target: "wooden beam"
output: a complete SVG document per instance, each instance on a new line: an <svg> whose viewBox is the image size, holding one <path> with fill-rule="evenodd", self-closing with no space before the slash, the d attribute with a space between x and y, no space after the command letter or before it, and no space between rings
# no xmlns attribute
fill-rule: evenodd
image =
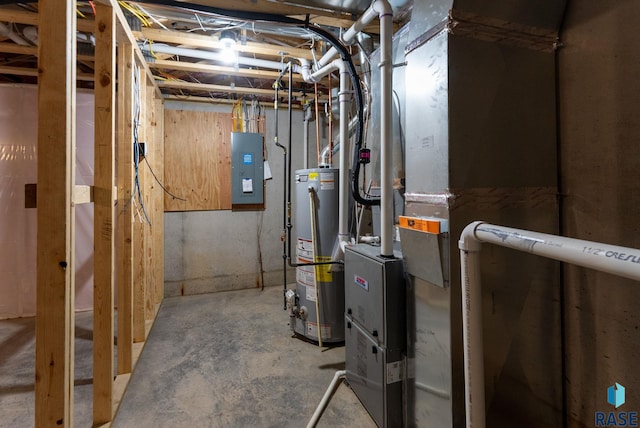
<svg viewBox="0 0 640 428"><path fill-rule="evenodd" d="M147 213L150 220L150 224L144 224L144 254L145 263L144 267L145 287L144 299L145 313L145 321L153 320L155 315L155 275L156 273L154 268L155 260L153 256L153 236L156 232L156 221L155 208L156 202L153 190L154 184L149 166L152 163L145 157L140 166L141 172L143 176L143 192L146 202ZM153 85L142 85L143 97L143 109L144 113L141 128L141 141L146 143L147 150L155 150L155 144L152 124L153 120ZM148 334L145 328L145 339ZM157 233L162 233L158 229Z"/></svg>
<svg viewBox="0 0 640 428"><path fill-rule="evenodd" d="M160 81L157 85L161 88L166 88L179 89L191 91L208 92L216 92L231 93L253 95L259 95L274 96L274 90L270 89L262 89L242 87L234 87L222 85L205 84L177 81ZM321 101L325 101L329 98L322 94L318 99ZM307 95L308 99L314 99L313 94ZM286 91L281 91L282 96L286 96ZM178 99L188 97L184 96L182 97L177 97Z"/></svg>
<svg viewBox="0 0 640 428"><path fill-rule="evenodd" d="M157 85L161 88L167 88L180 89L192 91L219 92L253 95L263 95L274 96L274 90L270 89L262 89L242 87L234 87L222 85L205 84L177 81L160 81Z"/></svg>
<svg viewBox="0 0 640 428"><path fill-rule="evenodd" d="M39 22L40 32L39 56L38 121L38 159L37 266L35 395L35 427L52 426L73 427L74 346L74 328L75 212L72 201L72 190L75 183L75 117L76 83L75 78L76 48L75 37L76 31L75 2L61 2L57 0L40 0L37 4L44 19Z"/></svg>
<svg viewBox="0 0 640 428"><path fill-rule="evenodd" d="M154 263L154 267L156 274L155 304L159 304L163 301L164 293L164 191L158 183L154 183L154 197L155 201L154 205L155 217L153 237ZM154 100L153 119L151 123L154 134L154 139L152 163L155 174L160 182L164 184L164 107L162 98L156 97Z"/></svg>
<svg viewBox="0 0 640 428"><path fill-rule="evenodd" d="M93 372L93 424L98 425L112 421L114 366L113 362L114 344L114 208L113 188L115 173L115 95L116 79L115 56L116 52L115 25L115 14L112 7L96 3L96 17L95 76L94 97L95 101L94 174L94 265Z"/></svg>
<svg viewBox="0 0 640 428"><path fill-rule="evenodd" d="M85 204L94 202L94 191L93 186L85 185L75 185L74 190L72 196L72 200L75 205Z"/></svg>
<svg viewBox="0 0 640 428"><path fill-rule="evenodd" d="M181 71L195 72L227 75L232 76L255 78L269 80L275 80L279 77L280 73L276 71L272 71L248 69L211 65L194 63L182 61L161 60L157 60L148 64L153 69L163 69ZM294 82L303 82L304 80L297 72L293 77Z"/></svg>
<svg viewBox="0 0 640 428"><path fill-rule="evenodd" d="M139 165L136 172L135 183L137 187L134 191L134 200L138 212L133 227L133 239L134 243L133 252L133 343L144 342L146 338L145 331L145 310L146 272L145 265L146 261L145 238L146 228L150 226L147 224L148 196L145 190L144 169ZM146 96L146 90L145 82L140 73L138 80L137 91L133 93L134 102L140 110L137 133L139 142L146 142L145 136L146 110L145 100Z"/></svg>
<svg viewBox="0 0 640 428"><path fill-rule="evenodd" d="M117 217L117 252L118 298L117 335L118 339L117 354L117 366L118 374L131 373L133 366L133 318L132 314L133 294L133 269L132 265L133 225L132 199L133 195L133 118L132 113L133 69L134 59L133 46L126 42L122 42L118 45L117 54L118 76L118 91L117 95L118 103L117 170L118 192Z"/></svg>
<svg viewBox="0 0 640 428"><path fill-rule="evenodd" d="M144 27L140 32L133 32L138 39L148 39L154 42L162 42L197 47L219 49L223 49L223 45L219 40L217 36L212 36L188 33L179 31L164 30L148 28ZM310 50L300 48L252 42L246 42L246 44L236 44L235 49L240 52L271 56L279 58L284 54L286 57L305 58L311 60L313 57Z"/></svg>
<svg viewBox="0 0 640 428"><path fill-rule="evenodd" d="M134 37L120 6L119 6L115 0L100 0L102 2L113 6L117 19L117 30L118 34L117 37L118 43L128 42L133 48L137 63L144 71L147 77L154 86L157 94L161 97L161 92L154 82L154 77L142 53L138 47L136 38Z"/></svg>
<svg viewBox="0 0 640 428"><path fill-rule="evenodd" d="M16 23L36 26L39 24L38 13L9 9L0 9L0 21L5 22ZM84 32L93 33L95 26L94 20L78 18L77 21L77 30Z"/></svg>
<svg viewBox="0 0 640 428"><path fill-rule="evenodd" d="M17 67L9 66L0 66L0 74L4 74L22 76L38 77L38 72L36 68ZM87 73L76 73L76 79L79 81L93 81L95 75Z"/></svg>
<svg viewBox="0 0 640 428"><path fill-rule="evenodd" d="M20 45L10 42L0 42L0 52L3 53L20 54L25 55L29 55L38 56L38 48L34 46L24 46Z"/></svg>

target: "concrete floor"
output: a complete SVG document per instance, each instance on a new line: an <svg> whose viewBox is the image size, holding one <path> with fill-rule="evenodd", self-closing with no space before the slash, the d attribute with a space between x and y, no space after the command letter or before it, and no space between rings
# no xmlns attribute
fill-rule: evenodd
<svg viewBox="0 0 640 428"><path fill-rule="evenodd" d="M35 318L30 317L0 321L0 428L8 428L33 427L35 423L34 408L35 350ZM92 421L92 312L82 312L76 314L75 338L74 415L75 427L91 427Z"/></svg>
<svg viewBox="0 0 640 428"><path fill-rule="evenodd" d="M288 326L288 317L282 309L282 288L272 287L262 291L255 289L192 296L168 298L164 300L112 427L296 427L305 426L337 370L344 368L344 347L322 349L292 336ZM0 321L0 427L33 427L34 319ZM75 427L91 426L91 313L77 315L75 411ZM334 396L318 426L333 427L371 428L376 426L347 384L342 384Z"/></svg>

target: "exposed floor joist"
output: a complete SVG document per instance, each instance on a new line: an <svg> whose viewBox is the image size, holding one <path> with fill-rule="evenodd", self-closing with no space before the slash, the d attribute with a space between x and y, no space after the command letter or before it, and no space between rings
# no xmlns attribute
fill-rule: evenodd
<svg viewBox="0 0 640 428"><path fill-rule="evenodd" d="M137 39L143 40L147 39L156 42L170 43L194 47L218 49L223 49L222 44L217 37L205 35L194 34L178 31L172 31L149 28L144 28L138 32L133 32ZM303 58L311 60L313 57L310 50L306 49L262 43L250 42L236 44L235 49L239 52L273 56L279 58L282 56L289 57Z"/></svg>

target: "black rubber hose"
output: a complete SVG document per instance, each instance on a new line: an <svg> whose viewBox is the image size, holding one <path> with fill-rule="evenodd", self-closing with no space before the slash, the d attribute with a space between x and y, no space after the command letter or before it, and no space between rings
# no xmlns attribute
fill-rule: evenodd
<svg viewBox="0 0 640 428"><path fill-rule="evenodd" d="M358 119L358 126L356 129L356 143L354 147L354 151L351 178L351 191L355 201L363 205L370 206L380 205L380 198L373 198L365 197L360 194L359 181L360 164L358 160L358 154L362 145L364 130L364 111L362 90L355 66L348 51L333 34L319 27L305 25L306 29L318 35L338 50L343 61L346 63L350 73L355 94L356 108L356 112ZM341 141L341 145L346 146L345 142Z"/></svg>

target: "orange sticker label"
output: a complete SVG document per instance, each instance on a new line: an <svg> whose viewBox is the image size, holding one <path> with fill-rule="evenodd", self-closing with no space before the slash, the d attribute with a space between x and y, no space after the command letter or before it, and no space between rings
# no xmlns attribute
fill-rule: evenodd
<svg viewBox="0 0 640 428"><path fill-rule="evenodd" d="M400 227L436 234L440 233L440 222L436 220L432 220L421 218L413 217L401 216L399 217L400 223Z"/></svg>

